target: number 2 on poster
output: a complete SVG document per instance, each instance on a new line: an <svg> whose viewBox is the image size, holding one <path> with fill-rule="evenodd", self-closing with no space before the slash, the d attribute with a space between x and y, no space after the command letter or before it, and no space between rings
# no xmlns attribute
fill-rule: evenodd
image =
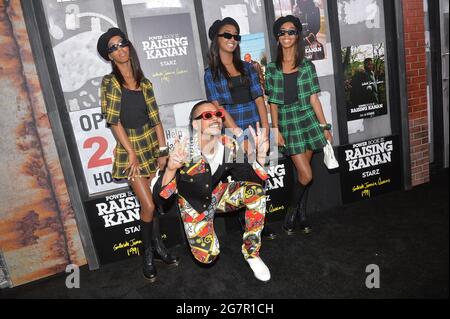
<svg viewBox="0 0 450 319"><path fill-rule="evenodd" d="M97 149L89 160L88 163L88 169L104 166L111 165L112 163L112 157L101 158L107 152L108 146L108 141L106 138L99 136L94 136L96 137L91 137L86 140L83 145L83 149L91 149L95 144L99 145Z"/></svg>

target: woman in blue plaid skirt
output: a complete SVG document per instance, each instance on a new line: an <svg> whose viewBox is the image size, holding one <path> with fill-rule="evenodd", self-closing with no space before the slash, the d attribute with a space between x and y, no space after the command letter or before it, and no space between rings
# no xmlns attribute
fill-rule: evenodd
<svg viewBox="0 0 450 319"><path fill-rule="evenodd" d="M310 228L306 219L306 205L309 186L312 179L311 159L314 151L322 149L326 145L327 140L332 141L330 130L331 126L326 121L318 95L320 89L315 68L313 63L305 59L302 33L302 25L299 19L290 15L275 20L273 31L278 43L278 52L276 61L269 64L266 69L266 92L270 104L272 123L273 128L278 130L278 144L287 156L290 156L296 169L299 184L295 186L291 208L286 215L283 226L284 231L289 235L295 233L295 222L298 215L304 233L310 233Z"/></svg>
<svg viewBox="0 0 450 319"><path fill-rule="evenodd" d="M267 139L269 136L269 128L268 117L261 85L258 74L252 64L241 60L241 54L239 44L241 38L239 25L234 19L227 17L222 20L216 20L209 29L208 34L211 41L208 57L209 61L209 66L205 69L204 81L208 100L217 106L226 109L224 125L228 128L240 128L240 132L236 134L243 138L250 135L248 130L249 126L256 127L256 122L260 122ZM263 231L263 237L270 239L275 238L276 234L266 225ZM239 137L237 141L242 142Z"/></svg>
<svg viewBox="0 0 450 319"><path fill-rule="evenodd" d="M154 259L173 266L178 265L178 258L171 255L161 240L158 217L155 213L155 206L149 184L158 166L162 168L167 160L167 149L163 130L151 83L142 73L137 54L132 44L121 30L117 28L111 28L100 36L97 45L98 52L106 61L111 61L112 73L104 76L101 85L101 105L102 113L117 140L117 144L114 151L114 158L112 174L115 179L122 179L127 178L140 203L140 229L143 246L143 273L145 278L152 282L156 279L156 269L154 263Z"/></svg>

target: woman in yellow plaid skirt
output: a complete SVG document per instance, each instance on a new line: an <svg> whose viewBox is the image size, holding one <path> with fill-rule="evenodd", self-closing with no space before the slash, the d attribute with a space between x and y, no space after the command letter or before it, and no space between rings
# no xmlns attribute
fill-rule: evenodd
<svg viewBox="0 0 450 319"><path fill-rule="evenodd" d="M311 232L306 219L306 204L309 187L312 177L311 160L314 151L322 149L326 145L327 140L332 141L330 130L331 126L326 121L318 95L320 88L313 62L305 60L302 32L302 25L299 19L289 14L276 20L273 27L273 31L278 43L277 61L269 64L266 69L266 92L270 104L272 123L273 128L278 130L278 145L283 148L286 155L291 157L297 171L298 183L295 187L291 208L286 215L283 228L288 235L295 233L295 222L298 215L302 228L305 233Z"/></svg>
<svg viewBox="0 0 450 319"><path fill-rule="evenodd" d="M143 271L145 278L151 281L156 280L156 269L153 260L158 260L173 266L178 265L179 259L171 255L161 240L158 219L154 214L155 206L149 184L155 174L157 167L163 168L167 160L168 151L151 82L144 76L140 66L137 54L132 44L121 30L117 28L112 28L98 38L97 49L101 56L112 64L112 73L104 76L101 85L101 107L102 113L117 140L117 144L114 151L114 158L112 175L116 179L122 179L127 178L140 203L141 235L144 248L143 259Z"/></svg>

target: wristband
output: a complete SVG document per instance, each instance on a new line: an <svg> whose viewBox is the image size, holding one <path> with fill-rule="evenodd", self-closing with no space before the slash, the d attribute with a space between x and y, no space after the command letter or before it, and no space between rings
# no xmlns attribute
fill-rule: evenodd
<svg viewBox="0 0 450 319"><path fill-rule="evenodd" d="M327 123L328 124L319 124L320 128L323 130L331 130L331 126L332 128L331 124Z"/></svg>
<svg viewBox="0 0 450 319"><path fill-rule="evenodd" d="M169 148L166 146L161 146L163 147L159 147L159 157L161 157L168 156L169 154Z"/></svg>

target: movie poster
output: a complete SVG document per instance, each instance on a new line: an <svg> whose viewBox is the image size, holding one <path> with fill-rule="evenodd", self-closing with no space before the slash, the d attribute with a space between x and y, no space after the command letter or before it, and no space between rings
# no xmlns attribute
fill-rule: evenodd
<svg viewBox="0 0 450 319"><path fill-rule="evenodd" d="M291 159L287 158L283 158L274 163L266 169L269 177L266 181L265 188L267 197L266 212L268 221L271 222L282 220L290 205L290 201L292 197L289 193L293 190L294 182L293 174L294 168Z"/></svg>
<svg viewBox="0 0 450 319"><path fill-rule="evenodd" d="M324 10L325 10L324 5L326 5L323 0L273 0L273 4L275 12L275 20L282 16L291 15L298 17L301 21L303 30L302 31L305 47L305 54L306 58L312 61L322 60L327 58L327 51L326 47L327 39L327 28Z"/></svg>
<svg viewBox="0 0 450 319"><path fill-rule="evenodd" d="M43 2L49 33L62 91L64 95L66 107L71 121L73 134L76 140L78 153L84 174L89 196L108 191L116 190L128 186L113 181L111 173L112 165L112 155L116 142L109 128L107 128L101 115L100 106L100 87L103 76L111 72L110 62L106 61L98 54L96 46L98 38L111 27L117 27L114 4L91 1L67 1L47 0Z"/></svg>
<svg viewBox="0 0 450 319"><path fill-rule="evenodd" d="M192 25L189 13L131 18L130 20L133 41L144 73L153 84L155 97L159 105L170 104L201 99L203 96L201 85L199 84L202 79L199 74L199 68L195 49Z"/></svg>
<svg viewBox="0 0 450 319"><path fill-rule="evenodd" d="M263 89L265 88L265 78L264 76L265 72L265 68L267 65L267 55L265 51L265 38L263 32L258 33L243 35L240 43L239 43L241 54L241 59L247 62L252 64L257 72L259 77L260 83Z"/></svg>
<svg viewBox="0 0 450 319"><path fill-rule="evenodd" d="M106 61L98 54L96 46L98 38L111 27L117 27L115 10L113 2L87 1L68 1L46 0L42 2L46 15L47 23L55 61L58 71L61 86L64 96L68 112L79 111L100 106L100 85L103 76L111 72L110 63Z"/></svg>
<svg viewBox="0 0 450 319"><path fill-rule="evenodd" d="M69 113L77 146L85 179L88 189L90 195L92 195L103 192L115 190L121 188L128 187L128 184L124 182L120 183L114 181L112 177L113 151L116 145L116 141L110 129L106 127L100 108L101 107L93 108Z"/></svg>
<svg viewBox="0 0 450 319"><path fill-rule="evenodd" d="M344 204L366 199L382 194L394 191L400 189L401 185L401 146L398 135L382 137L353 144L345 145L339 147L338 156L339 157L342 198Z"/></svg>
<svg viewBox="0 0 450 319"><path fill-rule="evenodd" d="M140 205L133 192L129 191L114 193L88 201L85 204L88 218L99 259L101 264L112 262L135 256L142 256L142 244L140 232ZM182 231L180 217L174 204L164 210L168 212L160 217L160 223L161 237L167 247L172 247L184 243L184 235Z"/></svg>
<svg viewBox="0 0 450 319"><path fill-rule="evenodd" d="M344 47L342 50L342 57L344 68L344 81L347 115L347 120L349 121L377 116L387 114L385 79L384 43Z"/></svg>
<svg viewBox="0 0 450 319"><path fill-rule="evenodd" d="M295 181L294 173L295 169L290 158L284 158L271 159L268 167L266 167L268 178L265 183L264 188L266 192L266 221L269 223L277 222L283 220L287 211L290 207L291 203L293 188ZM242 231L242 226L235 214L231 213L232 214L217 214L215 221L215 230L220 236L225 230L228 234L234 231ZM240 209L237 214L243 215L245 209ZM225 229L222 229L224 224Z"/></svg>

